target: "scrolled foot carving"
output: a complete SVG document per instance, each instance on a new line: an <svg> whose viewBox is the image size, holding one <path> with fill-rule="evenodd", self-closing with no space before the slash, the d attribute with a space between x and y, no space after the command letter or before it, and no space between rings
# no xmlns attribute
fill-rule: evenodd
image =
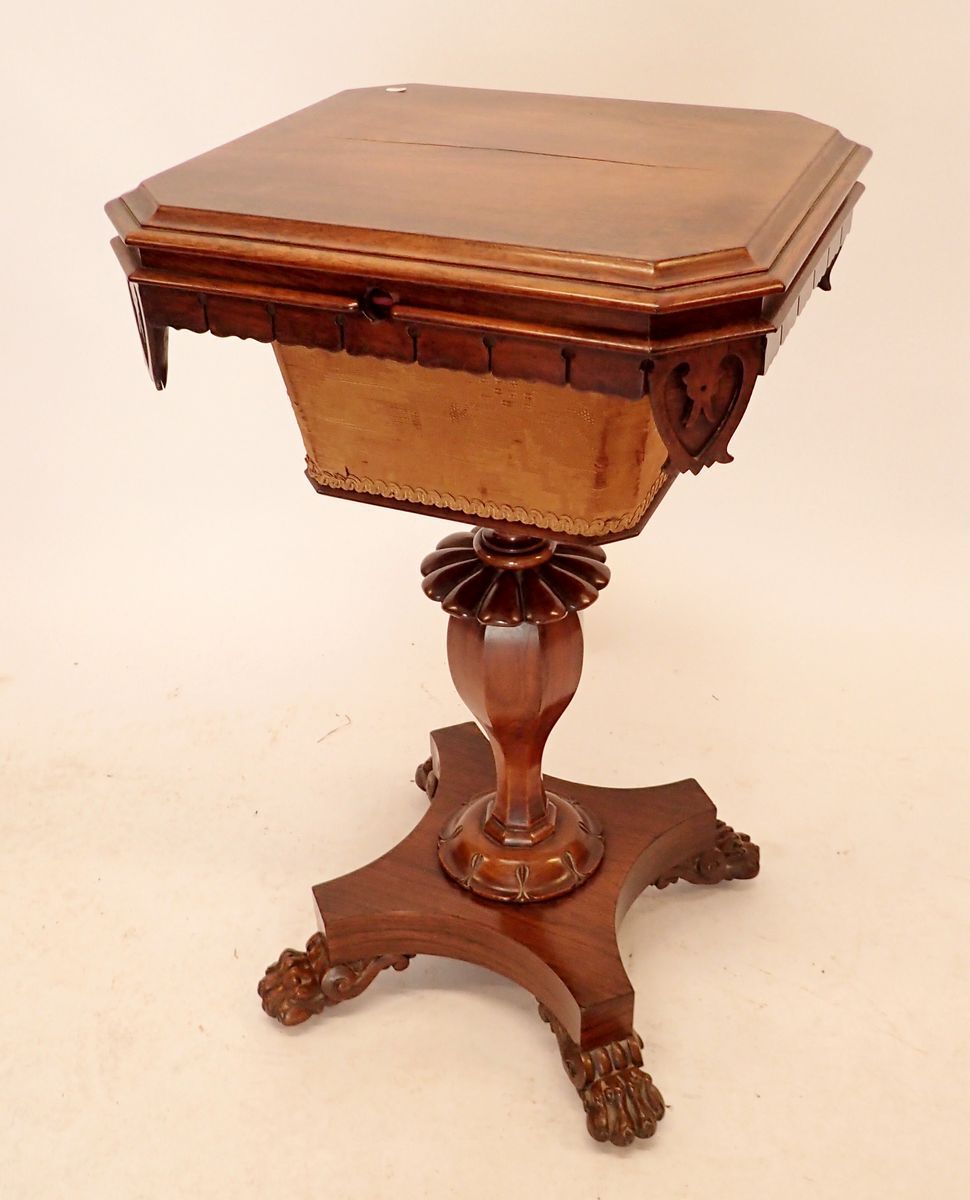
<svg viewBox="0 0 970 1200"><path fill-rule="evenodd" d="M587 1115L587 1130L595 1140L621 1146L630 1145L635 1138L647 1138L653 1135L665 1112L664 1100L649 1075L642 1070L642 1040L634 1031L627 1037L587 1050L581 1050L554 1016L540 1003L539 1010L541 1019L549 1024L557 1039L566 1073L578 1091Z"/></svg>
<svg viewBox="0 0 970 1200"><path fill-rule="evenodd" d="M331 963L325 936L318 931L308 940L305 952L288 949L268 968L258 986L258 992L265 1012L285 1026L298 1025L329 1007L358 995L369 986L381 971L389 967L399 971L407 968L411 955L382 955L371 959L339 964Z"/></svg>
<svg viewBox="0 0 970 1200"><path fill-rule="evenodd" d="M417 767L414 778L417 786L427 794L429 800L433 800L438 784L438 777L433 768L433 759L429 757Z"/></svg>
<svg viewBox="0 0 970 1200"><path fill-rule="evenodd" d="M710 885L733 879L751 879L758 875L760 867L760 849L746 834L737 832L725 822L718 820L716 839L712 847L684 863L677 866L657 880L655 886L661 889L679 880L695 884Z"/></svg>

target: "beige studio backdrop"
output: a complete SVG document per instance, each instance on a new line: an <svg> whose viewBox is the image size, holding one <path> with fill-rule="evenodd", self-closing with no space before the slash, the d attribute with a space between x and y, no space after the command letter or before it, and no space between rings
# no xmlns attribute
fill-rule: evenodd
<svg viewBox="0 0 970 1200"><path fill-rule="evenodd" d="M20 1198L481 1197L965 1197L968 1170L967 559L967 11L959 3L492 3L28 4L5 12L0 85L4 90L0 649L0 1195ZM345 87L414 81L800 111L875 149L832 295L817 295L756 394L732 447L736 462L681 480L642 537L611 548L613 582L585 623L588 669L546 757L554 774L623 786L696 775L728 817L762 844L763 873L756 883L646 895L622 927L648 1065L671 1106L656 1138L623 1153L591 1143L550 1039L521 988L470 966L424 957L355 1004L289 1034L260 1014L254 987L267 961L314 928L309 884L363 864L412 827L424 801L409 779L430 729L464 718L445 666L443 614L419 593L417 562L451 524L317 497L302 476L302 447L269 346L173 334L169 390L151 389L101 205L147 176Z"/></svg>

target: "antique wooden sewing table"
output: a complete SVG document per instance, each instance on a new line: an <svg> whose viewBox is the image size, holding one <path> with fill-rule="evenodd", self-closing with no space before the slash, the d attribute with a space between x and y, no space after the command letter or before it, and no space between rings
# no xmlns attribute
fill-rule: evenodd
<svg viewBox="0 0 970 1200"><path fill-rule="evenodd" d="M403 969L415 954L439 954L485 965L528 988L554 1033L594 1138L622 1145L653 1133L665 1107L642 1062L633 1016L634 994L616 946L615 925L644 887L754 877L758 847L717 819L713 804L694 780L637 789L600 788L542 775L542 746L578 687L583 656L579 618L610 579L601 544L639 534L678 475L731 460L727 445L762 374L817 285L826 289L862 188L856 180L870 153L829 127L792 114L407 85L347 91L159 175L108 205L149 369L158 389L166 384L168 327L272 342L306 446L307 475L318 493L478 524L444 539L421 565L424 591L448 613L448 657L456 687L485 733L469 722L432 733L432 755L416 772L431 804L413 832L374 864L313 889L322 924L303 952L286 950L258 985L265 1011L290 1026L362 992L384 968Z"/></svg>

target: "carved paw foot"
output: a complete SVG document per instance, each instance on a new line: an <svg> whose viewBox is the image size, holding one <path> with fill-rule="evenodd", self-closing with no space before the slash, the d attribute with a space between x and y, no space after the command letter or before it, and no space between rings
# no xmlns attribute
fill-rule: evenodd
<svg viewBox="0 0 970 1200"><path fill-rule="evenodd" d="M359 995L383 969L390 967L399 971L407 967L411 957L404 955L382 955L372 959L339 964L331 962L324 933L317 932L308 940L305 953L288 948L268 969L257 987L264 1011L283 1025L290 1026L299 1024L328 1007Z"/></svg>
<svg viewBox="0 0 970 1200"><path fill-rule="evenodd" d="M655 886L662 889L680 879L690 883L709 885L732 879L750 879L756 877L760 868L760 849L746 834L739 833L722 821L718 821L716 839L712 847L684 863L677 866L657 880Z"/></svg>
<svg viewBox="0 0 970 1200"><path fill-rule="evenodd" d="M665 1111L664 1100L649 1075L642 1070L642 1041L634 1031L627 1037L587 1050L581 1050L551 1013L540 1003L540 1017L549 1024L557 1039L566 1073L578 1091L587 1115L587 1130L595 1140L621 1146L629 1145L636 1138L647 1138L653 1135Z"/></svg>
<svg viewBox="0 0 970 1200"><path fill-rule="evenodd" d="M418 787L426 792L429 800L433 799L438 786L438 778L433 768L433 761L430 756L416 768L415 775L415 782Z"/></svg>

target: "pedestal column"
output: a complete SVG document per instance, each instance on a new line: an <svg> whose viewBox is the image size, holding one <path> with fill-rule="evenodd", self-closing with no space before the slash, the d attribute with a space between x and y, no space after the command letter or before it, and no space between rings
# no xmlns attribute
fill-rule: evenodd
<svg viewBox="0 0 970 1200"><path fill-rule="evenodd" d="M574 800L545 790L541 762L546 739L576 692L582 670L583 644L577 611L591 604L610 579L603 552L597 547L561 546L540 537L510 537L481 529L448 537L423 561L424 591L449 613L448 659L457 690L488 736L495 760L496 790L474 798L450 817L440 832L437 857L446 873L459 884L488 899L522 903L552 899L583 885L603 861L604 841L599 823Z"/></svg>

